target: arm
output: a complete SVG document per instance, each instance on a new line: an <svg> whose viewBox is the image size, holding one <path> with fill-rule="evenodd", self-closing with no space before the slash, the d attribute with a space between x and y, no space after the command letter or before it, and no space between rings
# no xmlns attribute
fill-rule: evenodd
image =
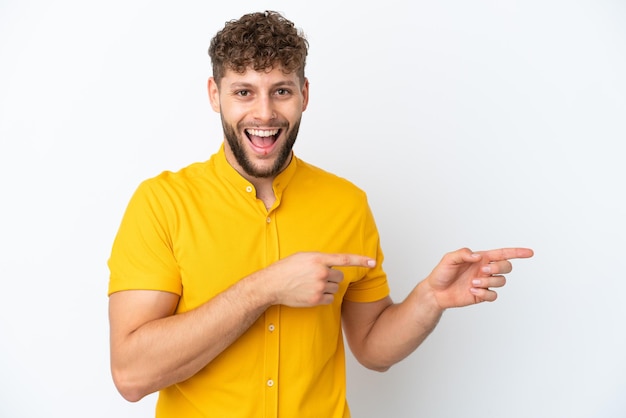
<svg viewBox="0 0 626 418"><path fill-rule="evenodd" d="M113 379L120 393L129 401L136 401L148 394L177 382L185 380L195 374L242 334L261 314L269 305L269 298L257 291L254 277L243 280L196 309L177 315L173 315L179 296L171 293L155 291L133 290L114 293L110 296L109 305L111 362Z"/></svg>
<svg viewBox="0 0 626 418"><path fill-rule="evenodd" d="M301 253L288 257L244 278L226 290L197 308L181 314L174 315L179 296L168 292L133 290L117 292L110 296L109 305L111 364L114 383L124 398L130 401L137 401L148 394L191 377L210 362L248 329L270 305L279 304L295 307L314 306L331 303L343 277L341 271L330 268L334 266L354 266L369 267L372 260L363 256L339 254Z"/></svg>
<svg viewBox="0 0 626 418"><path fill-rule="evenodd" d="M505 278L501 275L511 272L512 266L509 259L516 258L527 258L533 255L532 249L510 248L474 253L467 249L462 249L445 255L428 277L418 284L402 303L394 304L389 297L373 303L360 303L344 301L342 313L343 324L349 346L357 359L365 366L374 370L384 371L410 354L423 342L436 326L446 308L465 306L486 301L494 301L498 295L490 288L504 286Z"/></svg>
<svg viewBox="0 0 626 418"><path fill-rule="evenodd" d="M435 305L426 300L426 293L420 290L420 284L403 303L393 303L390 297L375 302L367 303L344 301L342 312L343 325L347 340L351 350L359 362L370 369L382 372L387 370L394 364L402 360L410 354L423 342L436 326L443 312Z"/></svg>

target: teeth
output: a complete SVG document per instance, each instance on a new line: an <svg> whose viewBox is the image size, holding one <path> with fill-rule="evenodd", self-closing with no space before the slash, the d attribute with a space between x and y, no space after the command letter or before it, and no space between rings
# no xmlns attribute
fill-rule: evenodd
<svg viewBox="0 0 626 418"><path fill-rule="evenodd" d="M263 137L267 137L275 135L280 131L278 129L270 130L249 129L247 129L246 132L251 135L256 136Z"/></svg>

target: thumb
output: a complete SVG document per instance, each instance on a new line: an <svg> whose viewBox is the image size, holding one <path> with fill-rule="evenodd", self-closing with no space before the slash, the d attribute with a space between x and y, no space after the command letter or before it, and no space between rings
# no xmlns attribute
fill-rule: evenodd
<svg viewBox="0 0 626 418"><path fill-rule="evenodd" d="M453 265L463 264L468 262L473 263L481 260L483 256L478 252L473 252L468 248L462 248L460 249L449 253L445 256L447 262Z"/></svg>

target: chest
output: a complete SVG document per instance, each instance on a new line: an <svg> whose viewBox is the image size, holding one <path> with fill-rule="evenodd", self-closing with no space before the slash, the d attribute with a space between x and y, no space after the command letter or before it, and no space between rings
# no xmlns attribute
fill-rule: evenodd
<svg viewBox="0 0 626 418"><path fill-rule="evenodd" d="M207 199L186 207L184 213L178 214L172 242L175 257L179 266L183 290L181 305L186 310L198 306L244 277L296 252L310 251L329 252L359 252L360 223L357 217L331 209L317 202L300 202L296 205L284 202L268 213L261 200L255 202ZM358 279L357 270L348 269L344 272L343 293L350 282Z"/></svg>

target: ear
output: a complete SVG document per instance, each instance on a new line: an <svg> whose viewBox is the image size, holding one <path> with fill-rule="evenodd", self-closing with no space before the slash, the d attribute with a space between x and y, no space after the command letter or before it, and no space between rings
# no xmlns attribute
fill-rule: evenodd
<svg viewBox="0 0 626 418"><path fill-rule="evenodd" d="M308 105L309 97L309 82L307 78L306 79L305 77L304 82L302 89L302 90L303 101L302 108L303 113L306 109Z"/></svg>
<svg viewBox="0 0 626 418"><path fill-rule="evenodd" d="M220 113L220 103L219 90L216 82L213 77L209 77L207 86L209 98L212 108L215 112Z"/></svg>

